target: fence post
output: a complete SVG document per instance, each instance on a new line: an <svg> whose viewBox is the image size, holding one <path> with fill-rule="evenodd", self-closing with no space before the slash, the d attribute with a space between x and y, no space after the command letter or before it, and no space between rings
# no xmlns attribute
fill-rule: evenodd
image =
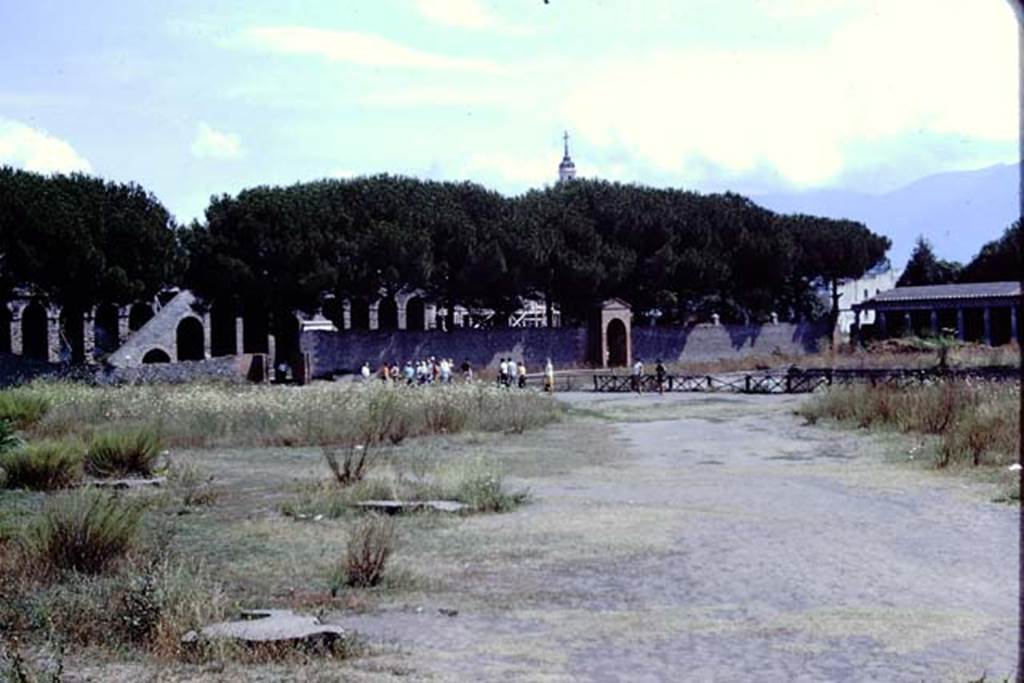
<svg viewBox="0 0 1024 683"><path fill-rule="evenodd" d="M713 388L712 378L710 375L706 377L707 381L707 385L709 390Z"/></svg>
<svg viewBox="0 0 1024 683"><path fill-rule="evenodd" d="M745 379L744 384L745 389L745 393L750 393L751 391L751 377L750 375L746 375L744 379Z"/></svg>
<svg viewBox="0 0 1024 683"><path fill-rule="evenodd" d="M792 393L792 375L787 374L785 378L785 393Z"/></svg>

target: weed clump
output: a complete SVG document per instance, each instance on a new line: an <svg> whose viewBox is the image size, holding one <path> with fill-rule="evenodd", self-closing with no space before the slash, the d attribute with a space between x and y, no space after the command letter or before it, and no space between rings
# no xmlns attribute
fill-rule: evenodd
<svg viewBox="0 0 1024 683"><path fill-rule="evenodd" d="M378 515L369 515L357 521L350 531L343 565L337 577L332 592L336 593L340 585L357 588L364 588L376 586L383 580L386 565L394 550L395 538L395 525L392 519Z"/></svg>
<svg viewBox="0 0 1024 683"><path fill-rule="evenodd" d="M911 386L867 385L834 387L804 403L798 411L810 424L828 418L866 428L890 429L935 437L935 463L939 468L954 464L977 465L1004 465L1015 461L1020 435L1018 386L967 380L940 380L931 383Z"/></svg>
<svg viewBox="0 0 1024 683"><path fill-rule="evenodd" d="M44 572L55 574L74 572L86 574L99 574L123 557L135 545L143 513L142 505L93 488L62 494L51 500L42 512L41 517L28 534L29 554Z"/></svg>
<svg viewBox="0 0 1024 683"><path fill-rule="evenodd" d="M104 432L92 437L85 456L85 469L89 474L99 477L151 476L162 449L161 439L154 430L147 428Z"/></svg>
<svg viewBox="0 0 1024 683"><path fill-rule="evenodd" d="M82 477L83 467L83 455L81 445L75 442L50 440L24 445L0 456L0 467L4 474L3 482L5 488L21 488L33 490L48 491L70 487Z"/></svg>
<svg viewBox="0 0 1024 683"><path fill-rule="evenodd" d="M50 402L47 397L28 388L17 388L0 391L0 420L8 422L18 429L26 429L38 423L50 409Z"/></svg>

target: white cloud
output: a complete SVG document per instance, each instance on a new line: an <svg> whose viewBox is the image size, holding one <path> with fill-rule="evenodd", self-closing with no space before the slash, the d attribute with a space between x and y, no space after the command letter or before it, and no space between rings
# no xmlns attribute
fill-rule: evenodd
<svg viewBox="0 0 1024 683"><path fill-rule="evenodd" d="M33 128L21 122L0 118L0 163L39 173L53 173L90 172L92 168L91 164L74 150L69 143L53 136L45 131Z"/></svg>
<svg viewBox="0 0 1024 683"><path fill-rule="evenodd" d="M416 8L423 17L435 23L461 28L476 29L486 28L495 24L494 19L480 4L477 0L416 0Z"/></svg>
<svg viewBox="0 0 1024 683"><path fill-rule="evenodd" d="M223 160L239 158L243 152L240 139L237 135L216 130L203 121L198 124L197 134L191 146L191 153L197 158L206 158Z"/></svg>
<svg viewBox="0 0 1024 683"><path fill-rule="evenodd" d="M474 153L464 162L461 175L470 179L480 176L496 176L505 182L526 187L543 185L557 180L559 153L552 152L552 154L545 156L536 155L528 156L499 153Z"/></svg>
<svg viewBox="0 0 1024 683"><path fill-rule="evenodd" d="M856 144L869 144L922 132L972 140L1013 141L1017 133L1017 49L1015 23L1009 7L1001 0L967 3L949 1L905 0L900 3L858 0L857 12L823 47L672 50L594 64L564 98L560 113L573 129L598 146L622 151L658 169L686 176L709 164L738 175L769 167L795 186L824 184L857 163L850 151Z"/></svg>
<svg viewBox="0 0 1024 683"><path fill-rule="evenodd" d="M329 60L367 66L436 70L450 70L480 72L496 72L500 69L493 63L485 60L458 58L415 49L378 36L346 31L337 31L298 26L253 27L245 32L246 38L269 51L281 54L318 56Z"/></svg>

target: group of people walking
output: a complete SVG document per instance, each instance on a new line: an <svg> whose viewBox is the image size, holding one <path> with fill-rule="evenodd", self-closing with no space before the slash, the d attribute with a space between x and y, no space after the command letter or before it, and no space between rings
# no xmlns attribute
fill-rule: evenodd
<svg viewBox="0 0 1024 683"><path fill-rule="evenodd" d="M437 384L449 384L453 382L456 369L453 359L449 358L439 358L433 357L416 361L408 360L401 367L397 362L387 363L382 363L376 373L377 378L384 382L403 383L410 385ZM472 367L467 358L459 368L464 381L472 381ZM372 379L375 373L372 369L369 360L363 364L360 374L364 382Z"/></svg>
<svg viewBox="0 0 1024 683"><path fill-rule="evenodd" d="M633 365L631 378L633 390L641 394L643 389L644 365L642 359L637 358ZM655 378L656 388L659 394L663 394L664 392L667 379L667 370L661 359L658 359L655 368Z"/></svg>
<svg viewBox="0 0 1024 683"><path fill-rule="evenodd" d="M384 382L403 383L407 385L448 384L453 383L457 371L461 376L462 381L471 382L474 378L473 366L467 358L457 369L452 358L439 358L433 357L416 361L407 361L402 367L396 362L389 363L383 362L375 374L369 361L365 362L360 369L361 380L368 382L375 377ZM525 363L509 357L500 359L497 381L500 386L525 388L527 383L527 368ZM553 392L555 387L553 362L547 358L544 371L544 392Z"/></svg>

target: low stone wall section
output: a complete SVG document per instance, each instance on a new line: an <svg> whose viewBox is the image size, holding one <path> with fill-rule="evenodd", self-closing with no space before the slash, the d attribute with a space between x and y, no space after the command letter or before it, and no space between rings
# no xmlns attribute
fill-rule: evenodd
<svg viewBox="0 0 1024 683"><path fill-rule="evenodd" d="M199 361L191 361L145 365L133 367L115 367L107 365L82 365L74 366L56 363L46 363L9 354L0 354L0 386L12 386L40 379L77 381L89 384L104 385L137 384L177 384L201 381L243 382L253 356L231 356Z"/></svg>
<svg viewBox="0 0 1024 683"><path fill-rule="evenodd" d="M633 356L649 363L659 358L666 362L704 362L755 355L768 355L773 353L798 354L817 352L823 339L827 339L829 332L827 322L809 322L805 323L782 323L758 325L723 325L701 324L686 326L646 327L632 327Z"/></svg>
<svg viewBox="0 0 1024 683"><path fill-rule="evenodd" d="M496 367L502 358L511 357L526 364L530 372L540 372L548 357L559 368L585 365L587 354L587 332L585 328L509 328L511 329L436 331L311 331L303 332L301 338L302 351L310 354L313 376L320 377L357 371L367 360L375 372L383 361L400 363L431 357L450 357L458 367L467 357L475 369Z"/></svg>

